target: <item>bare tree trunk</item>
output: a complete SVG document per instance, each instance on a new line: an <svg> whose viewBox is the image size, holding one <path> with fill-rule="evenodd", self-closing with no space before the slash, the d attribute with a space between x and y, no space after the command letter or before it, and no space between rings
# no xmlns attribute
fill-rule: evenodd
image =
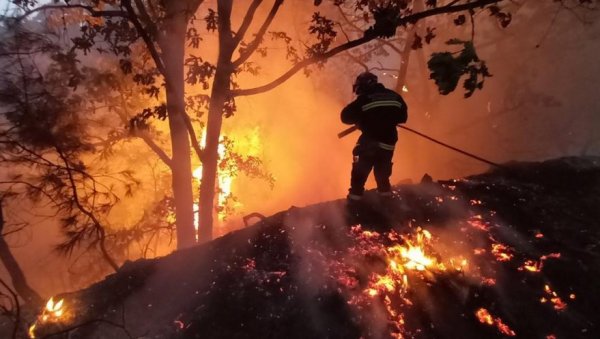
<svg viewBox="0 0 600 339"><path fill-rule="evenodd" d="M8 245L6 242L2 233L4 228L5 223L3 215L2 202L0 199L0 259L7 270L12 280L12 284L17 292L26 302L36 304L42 304L42 299L39 294L28 285L26 278L18 263L12 254Z"/></svg>
<svg viewBox="0 0 600 339"><path fill-rule="evenodd" d="M165 20L165 32L163 38L159 42L162 51L168 85L166 90L167 98L167 104L172 152L172 185L175 209L177 237L177 248L180 249L189 247L195 244L195 236L193 206L193 197L190 141L185 119L185 109L184 58L187 24L187 9L185 1L165 1L167 14Z"/></svg>
<svg viewBox="0 0 600 339"><path fill-rule="evenodd" d="M400 60L401 62L395 89L397 93L403 94L404 87L407 83L407 77L410 61L411 54L414 52L418 52L423 53L423 48L417 51L413 51L412 46L414 42L416 33L419 33L419 22L416 22L406 33L406 37ZM406 162L405 167L406 171L403 175L405 176L411 173L415 176L419 177L418 168L418 164L420 160L420 152L417 151L422 145L422 141L418 140L410 139L408 141L404 140L402 142L403 150L408 149L411 151L404 152L403 157ZM413 0L413 12L421 12L424 8L423 0ZM414 126L415 116L414 111L411 111L409 106L409 120Z"/></svg>
<svg viewBox="0 0 600 339"><path fill-rule="evenodd" d="M214 205L218 164L218 148L223 118L223 108L228 99L230 88L230 81L234 68L231 60L235 44L233 40L230 20L232 7L232 0L218 0L219 55L212 89L206 129L206 145L204 151L202 180L200 188L199 215L199 231L198 238L200 243L211 240L213 236L213 225Z"/></svg>

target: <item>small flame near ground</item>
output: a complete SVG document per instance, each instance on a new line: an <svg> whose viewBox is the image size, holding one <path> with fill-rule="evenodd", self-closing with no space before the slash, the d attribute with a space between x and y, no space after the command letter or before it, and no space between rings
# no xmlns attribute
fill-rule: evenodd
<svg viewBox="0 0 600 339"><path fill-rule="evenodd" d="M483 308L479 308L475 313L478 320L482 323L487 325L494 326L503 334L509 336L514 336L517 334L498 317L493 317L487 309Z"/></svg>
<svg viewBox="0 0 600 339"><path fill-rule="evenodd" d="M434 275L444 272L463 272L468 270L468 260L463 257L450 257L443 259L436 250L434 246L436 239L429 230L418 227L408 234L400 234L393 230L386 234L364 230L359 224L351 228L352 235L357 239L357 245L350 250L358 257L374 256L384 260L386 265L384 270L370 273L367 285L355 295L351 297L348 303L363 311L372 305L380 303L382 304L392 325L391 336L397 338L402 338L406 336L404 308L414 305L409 296L409 289L413 283L419 280L431 281L435 280ZM356 269L350 269L346 267L337 274L338 282L351 290L355 289L359 284L356 277L345 272L356 272ZM391 241L391 245L384 244Z"/></svg>
<svg viewBox="0 0 600 339"><path fill-rule="evenodd" d="M47 302L42 312L38 317L36 321L29 328L28 332L29 338L36 338L35 331L39 323L40 324L55 323L64 320L66 313L66 308L64 304L64 299L61 299L55 302L54 298L52 296Z"/></svg>

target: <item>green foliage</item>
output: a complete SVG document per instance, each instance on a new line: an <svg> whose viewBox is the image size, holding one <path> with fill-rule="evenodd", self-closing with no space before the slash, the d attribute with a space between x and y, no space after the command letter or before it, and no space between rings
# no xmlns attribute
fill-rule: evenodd
<svg viewBox="0 0 600 339"><path fill-rule="evenodd" d="M430 79L433 79L438 87L440 94L447 95L455 90L461 77L465 75L468 77L463 81L463 86L466 91L465 97L469 97L478 89L482 89L486 77L491 77L485 62L479 59L472 42L468 41L463 41L456 39L452 39L447 42L448 45L462 45L463 49L459 53L443 52L433 53L428 63L428 67L431 72Z"/></svg>

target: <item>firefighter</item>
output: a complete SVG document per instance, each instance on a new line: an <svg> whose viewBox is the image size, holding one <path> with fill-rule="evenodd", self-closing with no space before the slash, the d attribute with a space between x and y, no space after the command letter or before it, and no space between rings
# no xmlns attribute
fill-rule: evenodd
<svg viewBox="0 0 600 339"><path fill-rule="evenodd" d="M351 175L351 186L347 197L349 201L361 201L364 191L364 186L371 171L373 169L379 195L383 197L391 197L391 187L389 179L392 172L392 159L396 142L398 138L396 125L407 122L407 105L399 94L386 88L378 81L377 76L369 72L365 72L358 75L351 89L358 97L341 111L341 121L346 124L355 124L362 132L353 150L353 161Z"/></svg>

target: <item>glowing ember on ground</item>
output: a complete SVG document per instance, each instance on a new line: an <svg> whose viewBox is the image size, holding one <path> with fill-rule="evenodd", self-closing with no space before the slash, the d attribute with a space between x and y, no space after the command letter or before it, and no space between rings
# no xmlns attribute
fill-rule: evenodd
<svg viewBox="0 0 600 339"><path fill-rule="evenodd" d="M553 304L553 308L558 311L560 311L564 310L567 306L568 305L564 302L562 300L555 291L553 291L549 285L545 285L544 287L544 291L546 294L548 298L544 297L540 298L540 302L545 303L549 301Z"/></svg>
<svg viewBox="0 0 600 339"><path fill-rule="evenodd" d="M480 322L487 325L493 326L495 325L498 330L503 334L509 336L515 336L516 334L508 325L504 324L502 320L498 317L494 318L489 312L486 308L480 308L474 313Z"/></svg>
<svg viewBox="0 0 600 339"><path fill-rule="evenodd" d="M523 265L518 269L521 270L526 270L532 272L541 272L542 269L545 261L552 258L556 259L561 257L561 253L552 253L550 254L541 256L539 261L531 260L526 260Z"/></svg>
<svg viewBox="0 0 600 339"><path fill-rule="evenodd" d="M519 266L519 270L526 270L532 272L540 272L543 266L543 263L532 260L527 260L520 268Z"/></svg>
<svg viewBox="0 0 600 339"><path fill-rule="evenodd" d="M390 335L401 339L406 336L404 314L405 310L414 304L409 297L409 288L417 288L419 281L423 281L427 284L435 280L435 275L457 273L462 275L468 266L468 260L463 257L451 256L444 259L435 249L437 239L427 230L417 227L412 233L402 234L392 230L383 234L377 232L362 230L361 226L355 226L351 228L352 235L357 239L356 244L351 250L358 260L367 257L377 258L375 262L381 260L386 263L383 271L377 271L369 273L366 285L355 290L360 284L359 270L348 267L337 267L336 281L354 294L347 303L363 310L374 304L379 304L383 306L392 325ZM391 241L391 245L384 245L387 240Z"/></svg>
<svg viewBox="0 0 600 339"><path fill-rule="evenodd" d="M510 251L508 247L502 244L498 243L494 243L493 245L492 243L492 254L497 258L495 259L502 262L506 261L510 261L513 257L513 255Z"/></svg>
<svg viewBox="0 0 600 339"><path fill-rule="evenodd" d="M28 334L30 338L35 338L35 331L38 324L42 324L54 322L58 322L64 320L65 316L65 310L64 299L60 299L59 301L55 302L52 296L47 302L40 316L38 316L37 320L34 324L29 327Z"/></svg>
<svg viewBox="0 0 600 339"><path fill-rule="evenodd" d="M468 224L472 227L479 230L487 232L489 231L489 226L483 222L481 216L478 215L473 217L468 220Z"/></svg>

